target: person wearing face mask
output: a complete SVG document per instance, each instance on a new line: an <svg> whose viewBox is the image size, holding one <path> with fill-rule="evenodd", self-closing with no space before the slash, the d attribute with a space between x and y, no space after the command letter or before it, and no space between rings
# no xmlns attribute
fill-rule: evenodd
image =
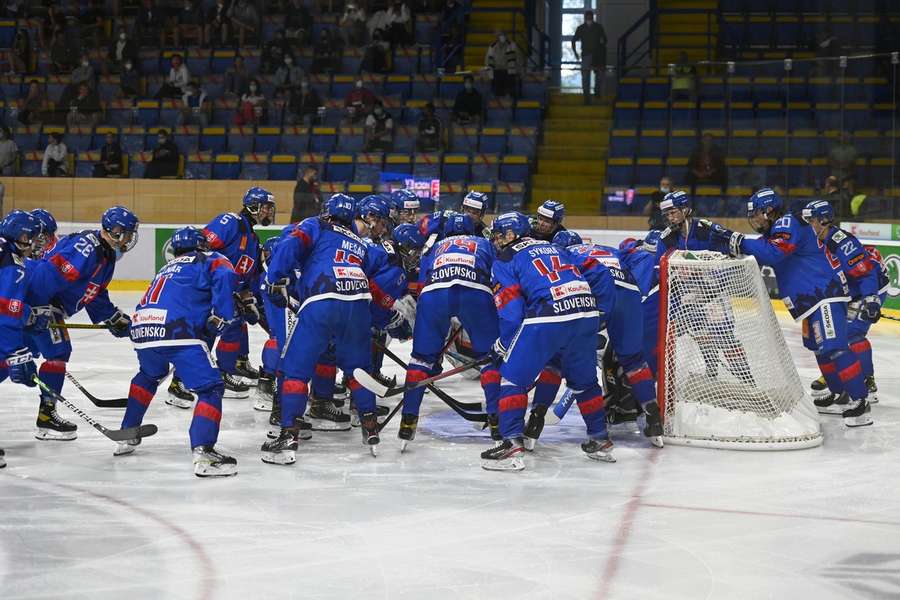
<svg viewBox="0 0 900 600"><path fill-rule="evenodd" d="M178 120L178 125L195 125L202 128L207 126L208 122L208 110L207 95L206 91L202 89L197 81L193 80L188 86L185 93L182 97L182 105Z"/></svg>
<svg viewBox="0 0 900 600"><path fill-rule="evenodd" d="M168 131L164 129L160 129L158 133L157 146L153 151L152 158L145 168L144 178L151 179L156 179L164 177L176 177L178 174L179 158L180 154L177 147L170 137Z"/></svg>
<svg viewBox="0 0 900 600"><path fill-rule="evenodd" d="M47 177L68 176L68 158L67 147L62 141L62 134L58 132L52 132L49 137L48 144L44 152L41 171L43 176Z"/></svg>
<svg viewBox="0 0 900 600"><path fill-rule="evenodd" d="M264 124L266 115L265 108L266 101L262 93L258 80L251 79L248 86L248 91L241 96L239 110L235 114L234 120L235 124L240 126L247 125L257 125Z"/></svg>
<svg viewBox="0 0 900 600"><path fill-rule="evenodd" d="M174 54L171 59L171 63L169 73L166 81L156 95L156 99L173 98L180 98L184 93L191 79L190 73L187 67L184 63L183 58L180 54Z"/></svg>
<svg viewBox="0 0 900 600"><path fill-rule="evenodd" d="M201 44L203 40L203 19L201 3L199 0L185 0L182 7L173 18L172 29L176 47L182 47L182 41L186 42L190 40L191 45Z"/></svg>
<svg viewBox="0 0 900 600"><path fill-rule="evenodd" d="M318 120L318 110L322 103L321 99L315 88L311 86L308 80L305 78L301 80L299 88L291 88L287 107L288 111L287 119L289 124L293 125L302 124L309 125L316 124Z"/></svg>
<svg viewBox="0 0 900 600"><path fill-rule="evenodd" d="M485 66L492 81L492 92L497 97L516 97L517 76L521 69L521 59L519 51L515 43L506 36L505 32L499 30L496 40L489 46L485 59Z"/></svg>
<svg viewBox="0 0 900 600"><path fill-rule="evenodd" d="M411 19L409 8L402 0L394 0L387 11L385 22L386 26L386 39L393 48L399 45L406 46L412 42Z"/></svg>
<svg viewBox="0 0 900 600"><path fill-rule="evenodd" d="M276 71L274 77L274 81L276 88L276 93L283 95L300 86L304 78L304 72L302 68L295 64L293 56L287 53L283 58L283 63Z"/></svg>
<svg viewBox="0 0 900 600"><path fill-rule="evenodd" d="M119 72L124 68L124 64L128 62L136 63L138 54L138 50L137 46L133 40L129 38L125 29L120 29L116 35L111 41L107 53L107 60L103 67L113 72Z"/></svg>
<svg viewBox="0 0 900 600"><path fill-rule="evenodd" d="M458 92L454 102L452 113L455 122L462 125L473 124L478 124L482 120L484 108L484 104L482 96L478 90L474 88L474 78L470 75L466 75L464 79L464 84L463 89Z"/></svg>
<svg viewBox="0 0 900 600"><path fill-rule="evenodd" d="M393 120L389 113L385 110L382 102L379 100L375 102L372 113L365 119L364 142L364 147L367 152L376 151L389 152L393 151Z"/></svg>
<svg viewBox="0 0 900 600"><path fill-rule="evenodd" d="M289 43L286 39L284 30L277 30L273 38L264 45L261 56L261 66L262 72L270 74L274 72L283 65L285 56L292 54L292 50Z"/></svg>
<svg viewBox="0 0 900 600"><path fill-rule="evenodd" d="M71 77L71 82L68 88L75 92L80 84L86 84L89 88L93 89L96 84L96 74L91 64L87 54L82 54L78 66L72 70Z"/></svg>
<svg viewBox="0 0 900 600"><path fill-rule="evenodd" d="M585 104L591 104L590 87L591 72L595 73L595 81L594 94L598 99L602 98L603 80L605 75L607 38L603 26L594 20L594 12L589 10L584 13L584 23L578 26L571 41L573 53L576 60L581 59L582 87ZM581 56L579 57L576 47L577 42L581 42Z"/></svg>
<svg viewBox="0 0 900 600"><path fill-rule="evenodd" d="M141 88L141 77L131 60L127 60L123 65L120 75L120 82L117 94L119 98L133 98L139 95Z"/></svg>
<svg viewBox="0 0 900 600"><path fill-rule="evenodd" d="M293 195L293 206L290 219L291 223L297 223L306 218L318 215L321 211L321 197L318 185L318 171L316 167L312 165L308 165L302 170L302 174L298 179Z"/></svg>
<svg viewBox="0 0 900 600"><path fill-rule="evenodd" d="M357 78L352 89L347 94L344 102L348 117L351 122L355 124L362 122L371 111L377 99L373 92L364 87L362 79Z"/></svg>
<svg viewBox="0 0 900 600"><path fill-rule="evenodd" d="M367 40L366 17L365 12L363 8L349 2L339 22L340 27L343 39L346 45L357 48L365 45Z"/></svg>
<svg viewBox="0 0 900 600"><path fill-rule="evenodd" d="M659 188L652 193L649 201L644 207L643 214L648 217L648 225L650 230L661 230L666 228L667 223L662 214L660 207L661 202L666 195L672 191L672 182L670 177L664 176L660 181Z"/></svg>

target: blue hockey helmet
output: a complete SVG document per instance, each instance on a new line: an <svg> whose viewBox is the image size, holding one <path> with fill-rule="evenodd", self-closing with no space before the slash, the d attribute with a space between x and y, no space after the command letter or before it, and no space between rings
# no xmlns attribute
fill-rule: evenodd
<svg viewBox="0 0 900 600"><path fill-rule="evenodd" d="M175 231L170 240L170 244L174 255L178 256L187 252L196 250L205 251L208 247L208 243L205 236L201 230L193 226L186 226Z"/></svg>
<svg viewBox="0 0 900 600"><path fill-rule="evenodd" d="M342 193L338 193L331 196L325 203L323 209L323 214L329 218L350 227L356 214L356 201L351 197Z"/></svg>
<svg viewBox="0 0 900 600"><path fill-rule="evenodd" d="M274 222L276 205L274 195L264 188L255 186L248 189L243 198L242 203L245 212L251 216L261 225L268 225Z"/></svg>
<svg viewBox="0 0 900 600"><path fill-rule="evenodd" d="M368 216L374 216L382 219L386 219L390 218L390 213L391 207L388 201L379 195L368 195L361 200L358 207L358 213L360 217L364 218Z"/></svg>
<svg viewBox="0 0 900 600"><path fill-rule="evenodd" d="M419 228L416 224L407 223L403 223L394 228L392 235L393 240L402 248L409 250L423 248L425 241L424 236L420 233Z"/></svg>
<svg viewBox="0 0 900 600"><path fill-rule="evenodd" d="M548 198L536 211L539 217L543 217L550 220L557 225L561 223L565 215L565 208L563 203Z"/></svg>
<svg viewBox="0 0 900 600"><path fill-rule="evenodd" d="M443 233L445 237L457 235L472 235L475 231L475 222L469 214L459 213L453 213L447 217L444 224Z"/></svg>
<svg viewBox="0 0 900 600"><path fill-rule="evenodd" d="M42 227L38 219L29 213L21 210L12 210L0 223L0 235L7 240L12 243L18 253L25 256L29 256L34 247L35 239L41 231Z"/></svg>
<svg viewBox="0 0 900 600"><path fill-rule="evenodd" d="M480 217L483 217L487 208L488 200L487 194L472 190L474 191L469 191L463 199L461 205L461 211L468 211L476 214Z"/></svg>
<svg viewBox="0 0 900 600"><path fill-rule="evenodd" d="M582 244L583 240L579 234L570 230L561 230L554 235L552 242L555 245L563 247L567 247L575 245Z"/></svg>
<svg viewBox="0 0 900 600"><path fill-rule="evenodd" d="M443 234L444 224L446 220L456 213L449 211L439 211L423 216L418 223L418 229L421 236L426 240L433 235L440 236Z"/></svg>
<svg viewBox="0 0 900 600"><path fill-rule="evenodd" d="M494 236L498 235L503 236L506 232L511 231L518 237L527 236L531 230L530 220L520 212L514 211L501 214L493 220L491 227Z"/></svg>
<svg viewBox="0 0 900 600"><path fill-rule="evenodd" d="M815 219L824 224L829 224L834 222L835 216L834 210L830 203L824 200L815 200L808 203L802 210L802 217L805 222L809 223L811 219Z"/></svg>
<svg viewBox="0 0 900 600"><path fill-rule="evenodd" d="M51 235L55 234L58 228L57 222L51 213L45 209L41 208L31 210L30 214L36 218L41 223L42 229L42 233L45 235Z"/></svg>
<svg viewBox="0 0 900 600"><path fill-rule="evenodd" d="M105 211L102 216L101 223L102 228L113 241L117 250L124 253L134 248L138 240L138 233L139 219L133 212L122 206L113 206Z"/></svg>
<svg viewBox="0 0 900 600"><path fill-rule="evenodd" d="M391 192L390 199L393 208L398 211L409 210L418 210L420 207L420 201L417 195L412 190L406 189L399 189Z"/></svg>
<svg viewBox="0 0 900 600"><path fill-rule="evenodd" d="M747 206L748 216L760 211L767 212L771 209L777 212L781 212L783 208L783 202L776 192L770 188L766 187L761 189L756 192L749 198Z"/></svg>
<svg viewBox="0 0 900 600"><path fill-rule="evenodd" d="M691 198L684 190L677 190L666 194L660 204L660 210L664 212L667 210L675 208L680 209L691 209Z"/></svg>

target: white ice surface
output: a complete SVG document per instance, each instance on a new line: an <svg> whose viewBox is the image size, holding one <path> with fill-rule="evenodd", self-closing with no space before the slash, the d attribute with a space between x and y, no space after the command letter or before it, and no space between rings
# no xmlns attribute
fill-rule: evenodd
<svg viewBox="0 0 900 600"><path fill-rule="evenodd" d="M79 599L362 598L458 599L515 598L604 599L900 598L900 326L882 321L872 332L881 402L873 408L874 427L844 430L838 417L825 418L826 441L822 448L790 452L748 453L678 447L652 450L632 425L614 428L616 464L590 462L578 447L584 428L575 410L558 426L548 428L522 474L481 471L478 456L488 440L431 396L426 396L418 437L404 455L398 454L397 419L387 427L377 459L368 455L357 432L319 434L301 446L294 467L267 466L259 460L259 446L265 439L266 415L251 409L252 400L225 400L220 447L238 457L238 477L204 481L192 476L187 434L191 412L164 405L164 385L144 420L161 428L130 456L113 458L113 444L62 407L59 412L80 424L75 442L39 442L32 437L37 393L5 381L0 406L0 445L6 449L8 467L0 471L0 599L49 598ZM124 397L137 362L129 343L103 332L75 331L71 371L98 397ZM798 328L779 315L804 383L816 375L813 357L800 346ZM68 383L63 393L110 427L117 427L123 410L95 408ZM460 399L479 400L478 383L454 379L441 386ZM253 361L257 362L263 334L252 332ZM122 306L133 306L137 294L115 294ZM408 357L408 343L397 351Z"/></svg>

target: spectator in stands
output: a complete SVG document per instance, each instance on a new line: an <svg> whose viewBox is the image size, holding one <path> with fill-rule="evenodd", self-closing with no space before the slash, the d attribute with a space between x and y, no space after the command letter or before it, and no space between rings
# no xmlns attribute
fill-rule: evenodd
<svg viewBox="0 0 900 600"><path fill-rule="evenodd" d="M464 27L460 25L453 25L450 29L449 34L443 42L439 49L437 54L438 66L448 73L454 73L463 67L465 39Z"/></svg>
<svg viewBox="0 0 900 600"><path fill-rule="evenodd" d="M94 164L92 177L102 178L122 175L122 150L116 138L115 134L108 132L105 137L105 143L101 150L100 162Z"/></svg>
<svg viewBox="0 0 900 600"><path fill-rule="evenodd" d="M240 103L234 118L235 124L241 126L248 125L261 125L265 124L266 116L266 100L262 93L258 80L252 78L249 83L247 92L241 96Z"/></svg>
<svg viewBox="0 0 900 600"><path fill-rule="evenodd" d="M189 71L180 54L174 54L171 59L171 64L167 79L156 95L156 99L173 98L179 98L183 96L191 79Z"/></svg>
<svg viewBox="0 0 900 600"><path fill-rule="evenodd" d="M584 12L584 22L577 27L571 43L575 59L581 61L582 88L584 104L591 104L590 87L591 72L595 75L594 95L599 99L603 99L603 86L605 75L607 37L603 26L594 19L594 12L589 10ZM577 41L581 43L581 53L580 58L576 46Z"/></svg>
<svg viewBox="0 0 900 600"><path fill-rule="evenodd" d="M66 18L59 6L56 4L52 3L47 6L47 16L42 21L41 27L38 29L39 39L39 43L42 48L52 47L56 39L65 29L66 25Z"/></svg>
<svg viewBox="0 0 900 600"><path fill-rule="evenodd" d="M21 28L17 30L13 43L11 55L12 68L13 72L20 74L30 72L33 60L33 56L31 44L31 39L27 29Z"/></svg>
<svg viewBox="0 0 900 600"><path fill-rule="evenodd" d="M822 191L823 199L828 201L834 207L835 213L838 218L847 218L851 216L851 204L852 194L847 187L842 186L838 177L832 175L826 178Z"/></svg>
<svg viewBox="0 0 900 600"><path fill-rule="evenodd" d="M401 0L393 0L389 8L387 9L385 18L386 40L390 43L391 47L403 46L407 46L412 43L412 22L409 7Z"/></svg>
<svg viewBox="0 0 900 600"><path fill-rule="evenodd" d="M100 103L96 93L89 88L86 83L81 83L78 88L77 95L69 101L68 106L69 111L66 117L66 123L69 128L93 128L99 122L100 116Z"/></svg>
<svg viewBox="0 0 900 600"><path fill-rule="evenodd" d="M115 38L111 41L108 49L106 66L107 71L120 72L126 62L131 61L133 65L137 63L138 55L138 46L135 41L128 36L127 32L124 28L120 28Z"/></svg>
<svg viewBox="0 0 900 600"><path fill-rule="evenodd" d="M261 24L259 14L255 6L247 0L235 0L228 13L231 20L231 24L237 34L239 42L239 46L245 46L248 36L254 37L258 37Z"/></svg>
<svg viewBox="0 0 900 600"><path fill-rule="evenodd" d="M277 30L273 38L264 45L261 57L261 68L263 73L269 74L273 73L284 64L284 57L292 54L292 49L289 43L286 39L284 30Z"/></svg>
<svg viewBox="0 0 900 600"><path fill-rule="evenodd" d="M727 172L723 153L719 147L715 145L711 134L707 133L702 136L700 144L689 157L686 181L691 188L691 196L695 195L697 183L711 183L720 186L724 192L727 187Z"/></svg>
<svg viewBox="0 0 900 600"><path fill-rule="evenodd" d="M370 90L363 86L363 82L361 78L357 78L352 89L346 95L344 103L348 118L352 125L362 122L369 115L377 100L375 94Z"/></svg>
<svg viewBox="0 0 900 600"><path fill-rule="evenodd" d="M439 29L442 33L449 32L450 28L455 25L464 26L465 22L465 6L456 0L447 0L441 10L441 15L439 23Z"/></svg>
<svg viewBox="0 0 900 600"><path fill-rule="evenodd" d="M505 32L498 30L496 39L488 48L485 58L485 66L492 81L492 92L497 97L515 97L517 86L517 76L521 68L519 51L515 43L506 36Z"/></svg>
<svg viewBox="0 0 900 600"><path fill-rule="evenodd" d="M857 178L856 167L856 161L859 156L858 150L851 144L848 133L842 130L838 143L833 146L829 151L828 156L829 167L832 175L836 177L840 183L840 187L847 188L852 197L853 188Z"/></svg>
<svg viewBox="0 0 900 600"><path fill-rule="evenodd" d="M385 38L385 30L381 29L376 29L373 33L370 41L365 47L361 64L360 71L371 73L386 73L390 71L389 67L390 45Z"/></svg>
<svg viewBox="0 0 900 600"><path fill-rule="evenodd" d="M671 93L672 99L687 98L693 102L696 98L696 68L690 61L686 51L682 51L677 62L672 66L671 77Z"/></svg>
<svg viewBox="0 0 900 600"><path fill-rule="evenodd" d="M417 152L438 152L443 150L443 125L435 113L435 108L432 102L427 102L424 107L422 115L417 124L418 135L416 143Z"/></svg>
<svg viewBox="0 0 900 600"><path fill-rule="evenodd" d="M452 113L454 121L461 125L476 125L480 123L483 117L484 109L483 99L480 93L474 86L474 78L470 75L464 76L464 86L457 94L455 99Z"/></svg>
<svg viewBox="0 0 900 600"><path fill-rule="evenodd" d="M15 175L16 162L19 150L17 145L13 139L10 129L3 125L0 129L0 175L9 176Z"/></svg>
<svg viewBox="0 0 900 600"><path fill-rule="evenodd" d="M84 52L80 58L79 65L72 70L70 82L68 87L73 93L77 92L78 86L85 83L92 90L96 85L96 73L90 62L89 56Z"/></svg>
<svg viewBox="0 0 900 600"><path fill-rule="evenodd" d="M68 175L67 154L67 147L62 141L62 134L58 132L52 132L49 137L47 146L44 152L41 170L43 176L51 177L64 176Z"/></svg>
<svg viewBox="0 0 900 600"><path fill-rule="evenodd" d="M302 0L291 0L291 4L288 7L284 25L287 38L292 41L292 45L298 46L305 45L309 43L313 24L313 20L309 10L303 3Z"/></svg>
<svg viewBox="0 0 900 600"><path fill-rule="evenodd" d="M311 71L316 74L334 72L340 70L341 52L341 41L339 36L328 27L321 32L318 40L315 45L313 61Z"/></svg>
<svg viewBox="0 0 900 600"><path fill-rule="evenodd" d="M178 175L179 157L179 152L177 147L165 129L160 129L158 133L158 142L157 146L153 151L152 160L147 164L143 178L156 179L164 177L174 177Z"/></svg>
<svg viewBox="0 0 900 600"><path fill-rule="evenodd" d="M77 7L77 17L79 24L79 37L83 40L89 37L93 39L92 47L99 50L101 42L101 35L105 37L104 28L106 23L107 13L105 4L105 0L79 0Z"/></svg>
<svg viewBox="0 0 900 600"><path fill-rule="evenodd" d="M208 46L212 46L214 35L222 46L226 45L228 41L230 29L229 6L226 0L216 0L215 5L210 8L207 14L206 24L204 28L204 43Z"/></svg>
<svg viewBox="0 0 900 600"><path fill-rule="evenodd" d="M199 1L189 0L184 0L183 6L176 14L171 23L176 48L181 46L183 41L191 40L191 44L201 44L204 40L204 26L205 21L201 4Z"/></svg>
<svg viewBox="0 0 900 600"><path fill-rule="evenodd" d="M77 59L77 55L65 32L67 26L57 27L53 37L49 52L50 64L50 69L52 73L65 73L70 72Z"/></svg>
<svg viewBox="0 0 900 600"><path fill-rule="evenodd" d="M364 147L367 152L376 151L389 152L393 151L393 120L391 116L385 109L381 100L376 100L371 114L366 117L364 132Z"/></svg>
<svg viewBox="0 0 900 600"><path fill-rule="evenodd" d="M164 15L162 10L156 6L153 0L143 0L142 4L137 13L134 22L134 34L138 41L138 45L142 45L147 41L160 47L164 46Z"/></svg>
<svg viewBox="0 0 900 600"><path fill-rule="evenodd" d="M672 191L672 183L671 178L667 176L663 176L660 181L658 189L654 190L650 197L650 201L644 206L643 214L648 217L648 223L649 229L655 229L660 230L665 229L667 225L660 209L660 205L665 195Z"/></svg>
<svg viewBox="0 0 900 600"><path fill-rule="evenodd" d="M18 121L24 125L33 125L42 123L46 117L49 106L44 87L37 80L33 79L29 82L27 94L21 101L18 116Z"/></svg>
<svg viewBox="0 0 900 600"><path fill-rule="evenodd" d="M232 65L225 73L225 95L239 98L246 93L250 79L250 75L245 65L243 57L241 55L236 56Z"/></svg>
<svg viewBox="0 0 900 600"><path fill-rule="evenodd" d="M366 19L365 10L360 6L351 2L347 4L345 11L340 19L339 24L343 41L347 46L358 48L366 45L368 34L366 24Z"/></svg>
<svg viewBox="0 0 900 600"><path fill-rule="evenodd" d="M134 64L130 59L124 63L123 68L120 74L120 82L119 89L117 94L119 98L133 98L139 95L141 91L141 76L134 67Z"/></svg>
<svg viewBox="0 0 900 600"><path fill-rule="evenodd" d="M304 78L301 82L300 87L291 89L287 107L287 120L289 125L312 125L317 124L319 107L322 106L322 102L317 91L310 84L308 79Z"/></svg>
<svg viewBox="0 0 900 600"><path fill-rule="evenodd" d="M295 63L292 55L286 54L283 58L283 63L276 71L274 77L274 83L276 87L276 93L280 95L288 95L292 89L297 88L304 79L305 75L303 69Z"/></svg>
<svg viewBox="0 0 900 600"><path fill-rule="evenodd" d="M185 93L182 97L181 101L182 105L178 120L178 124L183 126L188 125L194 125L202 128L207 126L208 122L208 114L207 93L196 80L192 80L187 87Z"/></svg>
<svg viewBox="0 0 900 600"><path fill-rule="evenodd" d="M293 196L293 206L290 219L291 223L296 223L306 218L318 215L321 211L321 197L319 193L318 182L318 171L316 167L312 165L308 165L300 171L302 173L296 184Z"/></svg>

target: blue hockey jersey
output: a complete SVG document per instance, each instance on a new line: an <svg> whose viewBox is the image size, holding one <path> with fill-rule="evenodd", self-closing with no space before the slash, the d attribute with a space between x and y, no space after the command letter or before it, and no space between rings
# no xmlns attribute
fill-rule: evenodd
<svg viewBox="0 0 900 600"><path fill-rule="evenodd" d="M600 316L595 298L589 285L567 255L549 242L525 238L508 246L498 253L492 267L492 278L494 298L500 320L500 342L508 348L518 328L523 324L557 322Z"/></svg>
<svg viewBox="0 0 900 600"><path fill-rule="evenodd" d="M27 297L29 306L54 304L62 308L69 317L85 307L92 322L98 323L110 318L117 310L109 298L107 287L113 276L116 262L115 250L101 241L99 230L88 230L61 237L51 251L45 254L42 260L28 261L28 269L34 274Z"/></svg>
<svg viewBox="0 0 900 600"><path fill-rule="evenodd" d="M133 313L130 334L136 349L158 346L172 346L205 343L206 336L205 329L207 320L211 313L231 322L236 316L234 295L238 280L230 261L218 252L195 252L184 254L171 260L159 271Z"/></svg>
<svg viewBox="0 0 900 600"><path fill-rule="evenodd" d="M271 284L283 278L290 278L293 269L300 269L300 276L295 286L301 308L311 302L327 299L333 299L345 301L370 300L371 296L368 279L370 274L374 272L372 255L365 241L348 229L318 217L311 217L296 225L285 238L276 245L271 257L266 278L266 283Z"/></svg>
<svg viewBox="0 0 900 600"><path fill-rule="evenodd" d="M773 266L783 301L795 320L799 321L807 317L824 303L849 301L849 291L844 273L837 269L838 265L831 263L823 250L823 246L810 226L802 222L795 215L788 213L774 223L768 235L756 239L744 238L739 249L745 254L753 255L760 264Z"/></svg>
<svg viewBox="0 0 900 600"><path fill-rule="evenodd" d="M880 287L881 266L874 261L862 244L854 235L833 225L826 235L824 242L824 249L830 263L843 272L847 279L851 298L855 299L867 296L878 296Z"/></svg>
<svg viewBox="0 0 900 600"><path fill-rule="evenodd" d="M211 250L221 253L231 262L238 277L239 285L239 290L250 289L257 280L259 270L260 242L251 222L243 214L225 213L213 219L203 230Z"/></svg>
<svg viewBox="0 0 900 600"><path fill-rule="evenodd" d="M0 237L0 360L4 359L17 350L25 346L23 331L28 312L28 308L25 299L31 277L26 268L24 259L14 252L10 242Z"/></svg>
<svg viewBox="0 0 900 600"><path fill-rule="evenodd" d="M394 302L408 293L408 280L400 257L396 250L393 241L374 242L370 240L365 240L368 244L372 262L372 274L369 280L370 289L372 297L371 309L372 319L372 326L377 329L384 329L392 319Z"/></svg>
<svg viewBox="0 0 900 600"><path fill-rule="evenodd" d="M689 219L687 239L683 234L680 228L675 229L667 228L662 232L657 247L655 260L657 266L664 255L671 250L708 250L726 252L728 247L712 239L709 228L704 225L697 219Z"/></svg>
<svg viewBox="0 0 900 600"><path fill-rule="evenodd" d="M491 293L491 270L495 257L494 248L488 240L477 236L459 235L446 238L437 243L420 261L420 277L423 287L421 293L454 286L463 286Z"/></svg>

